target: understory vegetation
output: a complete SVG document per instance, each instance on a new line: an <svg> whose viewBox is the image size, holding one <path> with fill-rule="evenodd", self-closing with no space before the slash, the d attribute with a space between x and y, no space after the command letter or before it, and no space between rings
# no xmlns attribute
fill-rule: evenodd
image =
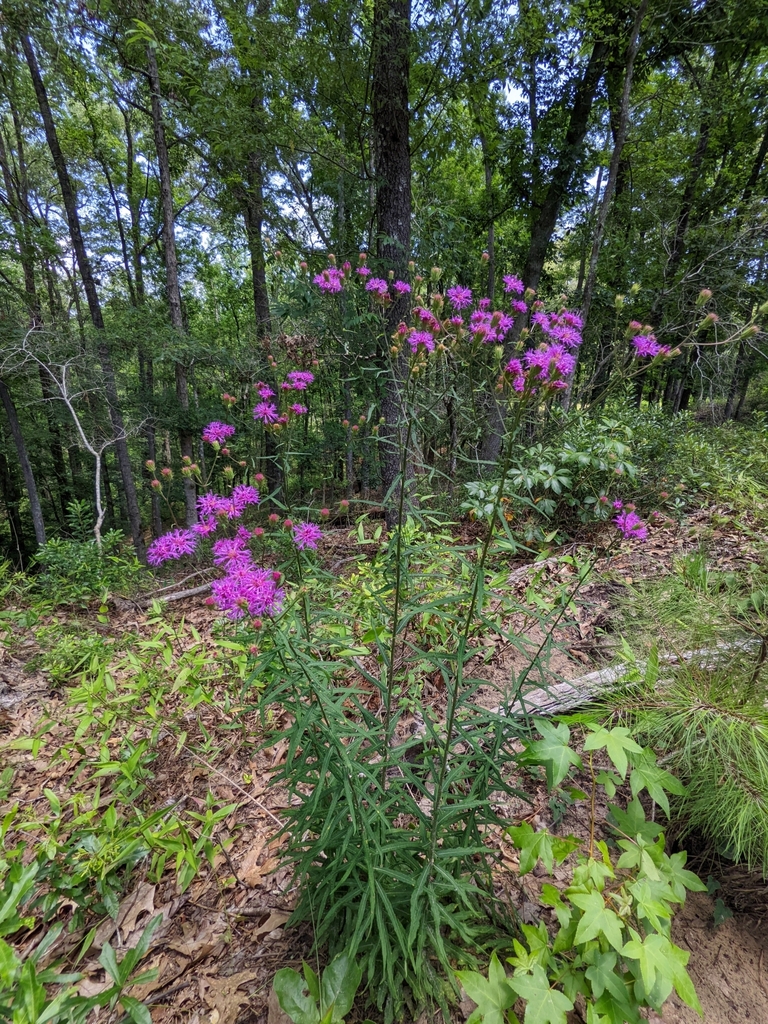
<svg viewBox="0 0 768 1024"><path fill-rule="evenodd" d="M768 29L764 0L543 0L543 4L390 0L205 0L77 4L5 0L0 24L0 1020L16 1024L426 1024L637 1024L660 1012L706 1013L707 979L683 930L692 913L714 930L730 915L728 878L742 871L754 892L768 892L768 369L764 323L768 310Z"/></svg>

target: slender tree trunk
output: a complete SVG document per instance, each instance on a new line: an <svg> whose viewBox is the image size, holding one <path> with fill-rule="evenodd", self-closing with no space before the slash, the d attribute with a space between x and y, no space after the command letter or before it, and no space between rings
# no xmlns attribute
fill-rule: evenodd
<svg viewBox="0 0 768 1024"><path fill-rule="evenodd" d="M581 307L581 312L585 330L588 320L597 274L598 260L604 232L618 175L622 152L626 140L629 117L629 107L633 76L634 63L638 50L642 25L648 6L648 0L642 0L637 10L627 50L622 93L608 176L599 210L593 239L587 276ZM566 412L570 406L576 375L575 367L563 400L563 407ZM579 353L577 349L576 354L577 360Z"/></svg>
<svg viewBox="0 0 768 1024"><path fill-rule="evenodd" d="M0 379L0 396L8 421L28 494L36 541L40 546L46 543L46 535L43 517L33 470L28 455L21 429L17 411L11 395L5 383Z"/></svg>
<svg viewBox="0 0 768 1024"><path fill-rule="evenodd" d="M571 108L564 142L543 201L532 226L528 253L523 273L523 280L526 286L535 290L538 288L547 252L563 202L569 188L580 157L587 132L594 99L605 69L608 44L602 40L594 43L587 66L577 87ZM481 458L487 471L498 461L505 427L506 406L493 395L490 400L488 428L482 445ZM518 315L505 345L508 351L514 348L527 321L526 315Z"/></svg>
<svg viewBox="0 0 768 1024"><path fill-rule="evenodd" d="M0 447L0 490L5 506L10 530L11 542L15 545L19 558L20 568L24 567L27 561L28 551L19 509L21 494L13 468L9 464L4 451Z"/></svg>
<svg viewBox="0 0 768 1024"><path fill-rule="evenodd" d="M146 557L138 499L134 482L110 349L104 334L104 323L90 261L83 238L74 190L60 145L47 94L30 38L22 33L20 37L44 126L45 134L59 182L66 213L68 225L93 325L99 333L97 352L105 382L106 395L134 543L137 555L142 561Z"/></svg>
<svg viewBox="0 0 768 1024"><path fill-rule="evenodd" d="M411 168L409 126L410 27L411 9L410 0L375 0L372 48L372 118L376 187L377 253L383 273L393 270L396 277L406 277L411 237ZM404 454L406 481L413 478L413 462L410 452L405 452L406 435L404 389L407 376L407 356L403 351L390 361L389 354L390 338L401 320L407 319L409 308L408 295L398 295L386 309L381 363L391 368L385 378L381 406L384 419L381 440L382 471L384 492L390 495L386 510L387 525L391 527L397 521L398 488L394 486L401 472Z"/></svg>
<svg viewBox="0 0 768 1024"><path fill-rule="evenodd" d="M173 328L181 337L186 333L183 317L179 281L175 234L172 188L168 152L161 106L159 73L154 50L148 46L147 57L155 147L157 153L163 226L163 249L166 272L166 286L170 317ZM178 433L182 458L194 462L193 436L189 426L189 392L186 367L181 359L174 361L176 394L181 411L182 423ZM196 489L194 480L189 476L183 476L186 525L190 526L197 522Z"/></svg>

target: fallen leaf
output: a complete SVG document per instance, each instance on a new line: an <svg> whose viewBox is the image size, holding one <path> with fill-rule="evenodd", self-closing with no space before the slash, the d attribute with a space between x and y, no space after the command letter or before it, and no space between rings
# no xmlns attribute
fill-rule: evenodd
<svg viewBox="0 0 768 1024"><path fill-rule="evenodd" d="M247 885L253 887L257 886L261 882L262 872L257 863L266 841L263 839L252 845L239 865L238 872L239 878Z"/></svg>
<svg viewBox="0 0 768 1024"><path fill-rule="evenodd" d="M210 953L226 930L227 926L226 917L222 914L216 914L210 919L206 919L199 930L195 932L195 926L190 922L184 922L182 926L183 936L167 944L169 949L173 950L191 959L199 959Z"/></svg>
<svg viewBox="0 0 768 1024"><path fill-rule="evenodd" d="M253 971L244 971L227 977L217 978L206 977L203 981L207 989L203 995L204 1001L212 1009L211 1020L212 1024L217 1013L216 1024L235 1024L241 1007L250 1001L250 996L237 991L241 986L257 978L259 972Z"/></svg>
<svg viewBox="0 0 768 1024"><path fill-rule="evenodd" d="M283 925L290 917L289 913L277 911L272 911L262 925L257 926L253 933L253 938L256 939L273 931Z"/></svg>

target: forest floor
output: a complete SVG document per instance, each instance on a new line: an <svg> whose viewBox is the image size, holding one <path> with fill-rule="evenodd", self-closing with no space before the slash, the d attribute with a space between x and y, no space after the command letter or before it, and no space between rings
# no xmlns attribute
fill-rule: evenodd
<svg viewBox="0 0 768 1024"><path fill-rule="evenodd" d="M271 779L287 753L285 743L259 749L262 726L256 710L234 704L225 670L220 678L220 698L187 710L183 692L169 692L163 714L185 723L184 739L161 733L157 757L145 782L153 806L204 812L211 793L217 805L233 806L217 826L216 841L227 846L181 893L170 870L154 885L144 877L121 897L116 917L103 920L77 969L84 974L79 991L90 995L109 986L98 953L108 940L119 953L135 945L151 917L163 915L143 967L157 970L157 979L133 988L131 994L149 1006L154 1024L286 1024L270 991L275 971L312 958L310 928L285 929L295 899L289 870L280 864L281 839L277 837L291 796ZM62 803L77 790L100 807L108 804L115 771L85 780L83 769L90 755L75 738L79 720L73 717L67 684L39 670L42 632L20 627L7 634L0 655L0 743L4 765L13 767L12 787L0 791L0 818L18 804L28 823L44 817L53 793ZM768 1021L768 887L737 869L721 865L716 870L733 915L715 928L712 897L692 893L673 924L674 941L691 953L689 968L703 1007L705 1024ZM580 593L577 616L561 629L540 682L577 680L605 664L615 652L610 625L618 595L626 585L668 573L674 557L697 549L704 539L716 566L736 571L750 559L754 528L745 532L744 524L716 525L712 508L694 513L680 525L657 526L646 544L625 548L597 567L591 581ZM590 828L581 804L554 809L544 786L527 775L517 780L529 798L500 801L499 810L510 825L524 821L584 837ZM495 855L496 896L514 903L524 920L535 921L543 912L536 893L548 877L535 873L519 877L516 851L502 830L486 838ZM224 664L229 653L210 639L214 615L197 596L168 607L164 617L173 624L169 670L183 663L185 645L203 649ZM100 634L105 643L120 643L128 633L149 645L157 634L157 617L137 609L125 609L97 617L94 611L52 615L43 627L61 625ZM495 706L521 666L521 651L498 636L488 636L472 673L488 682L477 693L484 706ZM701 1019L673 996L656 1022L683 1024ZM48 956L65 956L87 935L86 924L58 938ZM512 567L509 584L524 595L529 568ZM438 711L443 697L438 686L425 688L425 699ZM30 744L45 722L46 743L36 751ZM552 561L553 587L569 568ZM104 763L120 738L115 734L100 752ZM73 909L63 901L55 911L66 922ZM40 941L38 933L25 936L19 951ZM470 1006L461 1004L454 1021L466 1020ZM34 827L27 827L32 841L41 841ZM707 865L690 864L706 878ZM344 543L339 535L335 557Z"/></svg>

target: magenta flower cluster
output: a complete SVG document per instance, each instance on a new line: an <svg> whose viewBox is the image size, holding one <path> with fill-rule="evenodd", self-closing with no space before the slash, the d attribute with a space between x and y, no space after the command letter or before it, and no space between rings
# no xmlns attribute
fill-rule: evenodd
<svg viewBox="0 0 768 1024"><path fill-rule="evenodd" d="M281 414L276 401L271 400L276 398L274 390L259 380L255 388L262 401L257 403L253 410L254 419L269 427L276 425L283 426L289 422L289 415L285 413ZM292 391L305 391L314 380L314 374L309 371L296 370L288 373L285 381L281 382L279 386L281 392ZM294 403L289 406L289 411L294 415L303 415L308 411L306 406L300 403Z"/></svg>
<svg viewBox="0 0 768 1024"><path fill-rule="evenodd" d="M635 354L641 358L654 358L659 355L667 355L670 351L670 347L660 345L653 334L640 334L632 338L632 344L635 350Z"/></svg>
<svg viewBox="0 0 768 1024"><path fill-rule="evenodd" d="M625 539L640 541L645 541L648 536L648 530L647 525L634 510L633 508L624 508L623 502L618 500L613 502L613 507L618 513L613 521L620 532Z"/></svg>
<svg viewBox="0 0 768 1024"><path fill-rule="evenodd" d="M202 435L202 439L211 444L223 444L227 439L235 434L235 427L218 421L213 421L204 428Z"/></svg>

